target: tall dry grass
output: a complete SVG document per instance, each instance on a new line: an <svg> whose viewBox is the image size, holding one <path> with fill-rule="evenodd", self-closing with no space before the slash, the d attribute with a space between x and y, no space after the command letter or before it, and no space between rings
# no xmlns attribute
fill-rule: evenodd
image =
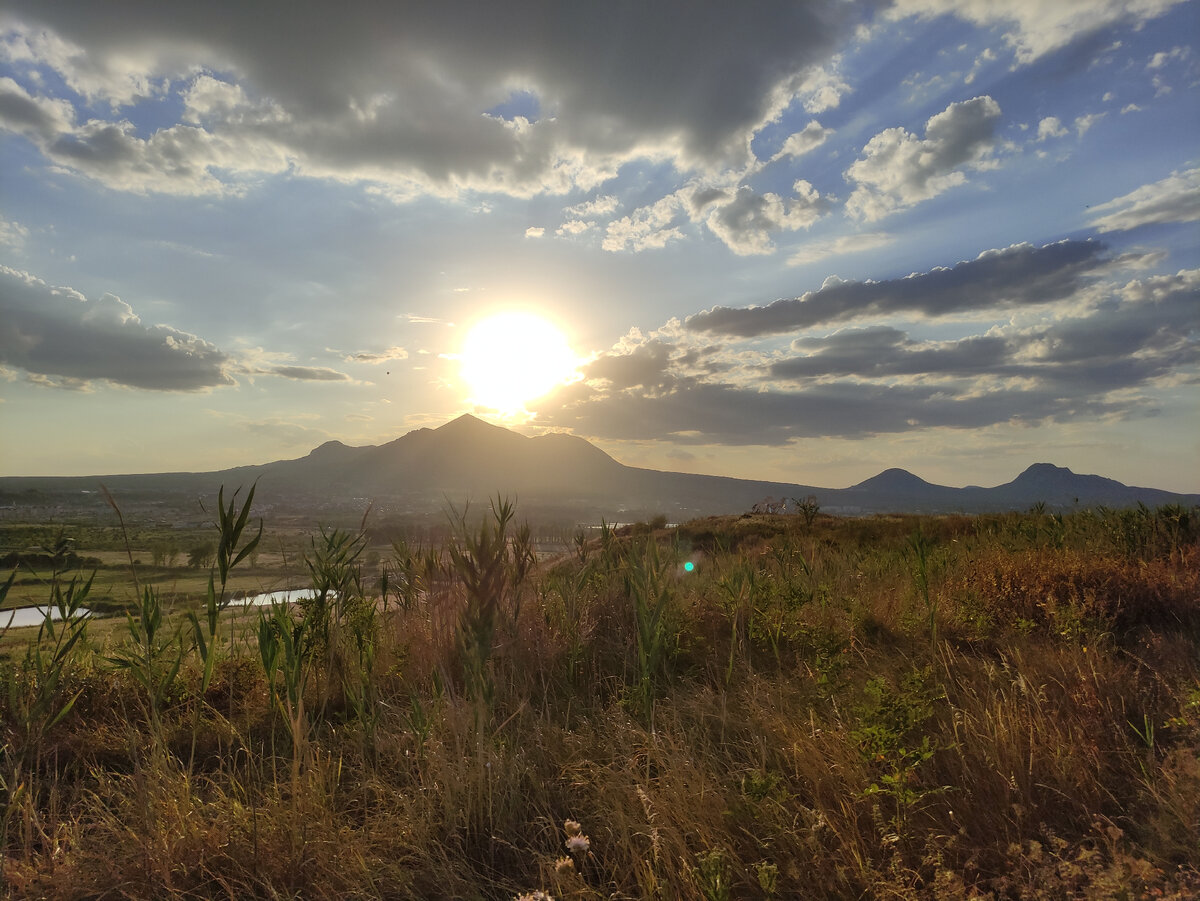
<svg viewBox="0 0 1200 901"><path fill-rule="evenodd" d="M375 589L365 583L355 536L328 532L315 539L309 566L325 598L238 631L233 622L179 632L185 659L176 674L149 659L150 684L109 663L122 649L73 645L52 684L28 666L8 665L3 717L4 882L12 898L513 898L540 890L556 898L1028 898L1193 897L1200 889L1200 571L1193 519L1154 511L932 518L726 517L642 535L610 533L558 560L533 563L502 501L478 526L462 515L447 554L398 545L390 574ZM37 729L20 725L21 698L51 695ZM296 655L295 676L257 645ZM231 508L225 528L247 520Z"/></svg>

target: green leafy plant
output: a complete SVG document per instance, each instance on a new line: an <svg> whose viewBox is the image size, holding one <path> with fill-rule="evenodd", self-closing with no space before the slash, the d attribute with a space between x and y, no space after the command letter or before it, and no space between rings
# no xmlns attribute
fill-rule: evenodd
<svg viewBox="0 0 1200 901"><path fill-rule="evenodd" d="M0 843L6 839L11 816L28 793L28 778L48 732L69 714L79 697L80 690L65 698L63 687L77 653L86 638L87 614L82 606L92 587L95 573L85 583L75 576L64 586L60 578L61 573L55 567L51 587L51 602L47 607L35 641L28 643L21 664L6 671L8 712L19 733L2 745L4 766L0 770L0 779L6 788ZM0 605L4 601L15 579L15 570L0 589Z"/></svg>
<svg viewBox="0 0 1200 901"><path fill-rule="evenodd" d="M158 593L152 586L145 586L136 611L137 615L126 613L128 640L115 654L107 658L114 666L129 673L144 691L144 699L153 734L158 740L162 740L162 714L165 701L173 686L186 653L179 629L168 630L164 621L164 608Z"/></svg>
<svg viewBox="0 0 1200 901"><path fill-rule="evenodd" d="M732 680L736 658L739 651L746 663L750 663L749 635L754 631L755 598L759 593L758 572L748 561L740 558L726 565L726 572L716 581L723 600L723 606L730 625L730 646L725 678L727 684Z"/></svg>
<svg viewBox="0 0 1200 901"><path fill-rule="evenodd" d="M498 497L490 503L490 516L482 516L477 527L468 525L468 510L458 511L451 507L449 513L453 537L448 549L452 567L464 587L466 600L458 625L457 642L467 695L477 701L483 711L490 711L494 692L494 683L489 666L498 618L507 608L517 584L518 567L509 567L508 529L515 513L511 501Z"/></svg>
<svg viewBox="0 0 1200 901"><path fill-rule="evenodd" d="M239 511L237 504L237 497L239 490L235 490L227 506L224 500L224 487L219 488L217 517L218 540L216 554L216 573L210 571L206 594L203 624L195 611L187 610L186 617L192 628L193 645L201 660L200 696L204 696L212 682L218 655L219 616L228 604L226 593L229 573L241 562L255 553L263 535L263 521L259 520L257 534L243 542L242 538L249 516L257 486L253 484ZM196 743L199 731L202 703L196 703L193 723L190 765L194 763ZM214 579L217 574L221 580L219 590Z"/></svg>
<svg viewBox="0 0 1200 901"><path fill-rule="evenodd" d="M645 541L639 553L631 554L625 574L625 587L627 596L632 602L637 633L637 682L634 693L638 710L647 722L652 722L655 699L668 655L668 636L664 617L671 599L671 589L664 566L660 558L657 544L652 538Z"/></svg>
<svg viewBox="0 0 1200 901"><path fill-rule="evenodd" d="M732 894L730 868L727 853L723 848L717 847L698 855L696 871L697 880L705 901L730 901Z"/></svg>
<svg viewBox="0 0 1200 901"><path fill-rule="evenodd" d="M930 641L936 645L937 639L938 615L938 596L930 590L931 553L934 547L933 541L918 528L906 541L906 553L910 566L910 574L917 594L924 606Z"/></svg>
<svg viewBox="0 0 1200 901"><path fill-rule="evenodd" d="M919 771L933 756L935 748L926 729L933 716L934 702L944 696L930 685L930 673L925 670L914 670L905 676L899 687L894 689L881 677L872 678L865 687L867 702L860 711L860 725L853 733L863 757L878 774L865 793L887 797L891 802L891 822L897 836L906 836L911 812L922 799L941 790L926 788L921 783Z"/></svg>

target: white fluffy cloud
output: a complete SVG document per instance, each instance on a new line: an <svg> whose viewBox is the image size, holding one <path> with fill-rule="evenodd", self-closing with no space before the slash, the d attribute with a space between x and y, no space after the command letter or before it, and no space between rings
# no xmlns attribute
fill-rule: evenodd
<svg viewBox="0 0 1200 901"><path fill-rule="evenodd" d="M856 218L872 221L936 196L966 181L965 170L986 165L994 146L994 133L1002 110L990 96L984 95L952 104L926 122L924 139L900 127L888 129L874 136L863 149L863 157L846 169L845 178L856 186L847 203L847 211Z"/></svg>
<svg viewBox="0 0 1200 901"><path fill-rule="evenodd" d="M565 222L556 229L556 234L561 237L581 235L591 230L597 224L593 221L586 221L577 219L573 219Z"/></svg>
<svg viewBox="0 0 1200 901"><path fill-rule="evenodd" d="M602 249L612 252L627 250L637 251L661 248L671 241L683 238L683 234L678 227L672 224L683 210L683 201L677 192L660 199L653 204L639 208L629 215L608 223Z"/></svg>
<svg viewBox="0 0 1200 901"><path fill-rule="evenodd" d="M794 133L787 138L780 150L772 159L776 160L786 157L796 158L808 153L821 145L834 133L833 129L824 128L817 120L811 120L802 131Z"/></svg>
<svg viewBox="0 0 1200 901"><path fill-rule="evenodd" d="M1069 133L1067 129L1063 126L1059 118L1051 116L1043 118L1038 124L1037 135L1038 142L1054 138L1063 137Z"/></svg>
<svg viewBox="0 0 1200 901"><path fill-rule="evenodd" d="M603 216L614 212L620 204L618 198L612 195L605 195L564 208L564 214L571 218L584 219L594 216Z"/></svg>

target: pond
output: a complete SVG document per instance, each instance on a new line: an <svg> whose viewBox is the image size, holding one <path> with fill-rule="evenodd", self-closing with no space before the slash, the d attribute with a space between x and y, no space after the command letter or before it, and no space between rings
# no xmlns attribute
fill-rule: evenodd
<svg viewBox="0 0 1200 901"><path fill-rule="evenodd" d="M305 589L285 589L269 592L265 592L234 599L229 602L228 607L260 607L294 603L314 597L313 591Z"/></svg>
<svg viewBox="0 0 1200 901"><path fill-rule="evenodd" d="M57 621L61 618L58 608L54 607L38 606L17 608L0 611L0 631L9 628L18 628L41 625L45 619L47 608L51 613L52 619ZM90 616L92 611L81 607L78 612L83 616Z"/></svg>

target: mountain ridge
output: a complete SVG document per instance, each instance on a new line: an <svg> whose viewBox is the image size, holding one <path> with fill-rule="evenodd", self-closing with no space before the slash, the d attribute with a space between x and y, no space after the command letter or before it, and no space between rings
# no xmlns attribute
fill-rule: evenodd
<svg viewBox="0 0 1200 901"><path fill-rule="evenodd" d="M354 447L337 440L326 441L301 457L204 473L165 473L75 477L0 477L0 491L12 496L24 491L87 491L103 480L106 486L128 492L214 493L219 485L259 484L258 496L321 504L376 499L407 509L439 508L447 499L482 500L502 493L536 504L575 508L614 517L663 512L675 518L747 511L765 498L816 497L823 510L847 514L899 512L930 513L968 513L1026 509L1040 503L1054 510L1096 506L1200 504L1200 496L1129 486L1103 476L1080 474L1050 463L1033 463L1011 481L997 486L956 488L932 483L904 469L891 468L848 488L826 488L796 483L664 471L625 465L583 438L558 432L528 437L466 413L436 428L417 428L383 444Z"/></svg>

